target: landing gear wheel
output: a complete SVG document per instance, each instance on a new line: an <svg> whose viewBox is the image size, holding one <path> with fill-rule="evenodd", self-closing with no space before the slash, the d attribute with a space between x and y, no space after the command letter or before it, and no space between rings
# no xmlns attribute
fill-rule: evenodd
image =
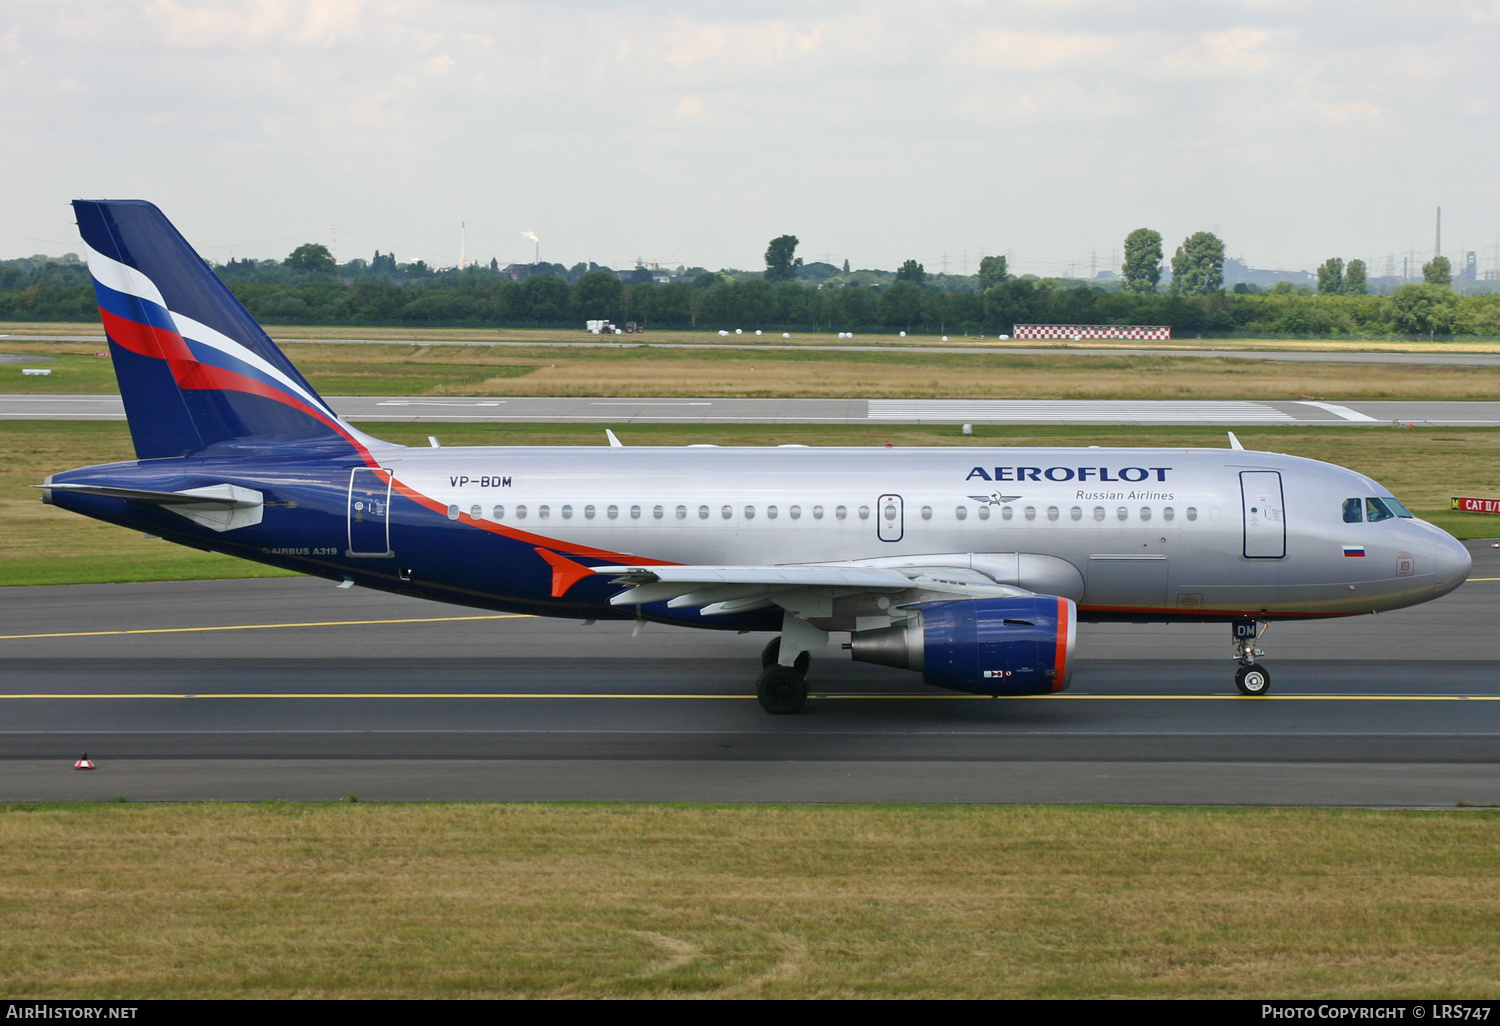
<svg viewBox="0 0 1500 1026"><path fill-rule="evenodd" d="M779 636L767 643L761 654L761 661L763 670L767 669L778 664L780 651L781 639ZM794 667L800 674L805 675L810 665L810 653L805 651L800 653L794 662Z"/></svg>
<svg viewBox="0 0 1500 1026"><path fill-rule="evenodd" d="M761 662L763 670L778 664L781 639L779 635L770 640L764 647L761 654Z"/></svg>
<svg viewBox="0 0 1500 1026"><path fill-rule="evenodd" d="M806 702L808 692L805 674L794 667L774 665L763 670L757 682L757 696L763 709L770 714L792 714L798 712Z"/></svg>
<svg viewBox="0 0 1500 1026"><path fill-rule="evenodd" d="M1262 696L1268 692L1270 684L1270 674L1266 669L1258 664L1252 663L1240 667L1236 673L1236 685L1241 692L1248 696Z"/></svg>

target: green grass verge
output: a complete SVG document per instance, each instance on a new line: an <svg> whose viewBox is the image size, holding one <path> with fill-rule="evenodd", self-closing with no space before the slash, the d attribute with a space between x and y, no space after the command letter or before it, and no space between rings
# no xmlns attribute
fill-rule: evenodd
<svg viewBox="0 0 1500 1026"><path fill-rule="evenodd" d="M1063 350L1041 354L978 348L957 354L896 347L874 352L729 348L671 349L631 345L621 348L556 348L427 344L335 344L285 341L282 348L316 389L326 395L497 395L744 396L1066 398L1333 399L1500 399L1500 368L1373 364L1304 363L1174 357L1169 350L1147 354L1076 355ZM111 361L94 356L98 342L0 342L0 352L55 356L50 377L23 377L21 365L0 365L0 391L31 394L116 393Z"/></svg>
<svg viewBox="0 0 1500 1026"><path fill-rule="evenodd" d="M98 805L0 809L0 994L7 998L487 997L1368 998L1493 998L1500 990L1500 860L1500 815L1490 812L1105 807L553 805Z"/></svg>
<svg viewBox="0 0 1500 1026"><path fill-rule="evenodd" d="M182 548L42 505L35 487L49 472L133 458L127 428L120 422L0 421L0 518L5 544L0 546L0 584L16 585L285 576L285 572L230 558ZM1500 429L1414 429L1351 427L1273 427L1237 431L1245 446L1317 458L1359 470L1386 484L1418 514L1462 538L1500 535L1500 518L1449 512L1449 496L1463 494L1500 495ZM617 431L627 445L683 445L696 442L766 446L785 443L825 445L978 446L1008 445L1224 447L1224 431L1206 428L1109 427L976 427L974 437L963 437L957 428L940 426L672 425L627 425ZM445 445L603 445L603 428L587 425L366 423L360 427L381 438L421 447L434 432Z"/></svg>

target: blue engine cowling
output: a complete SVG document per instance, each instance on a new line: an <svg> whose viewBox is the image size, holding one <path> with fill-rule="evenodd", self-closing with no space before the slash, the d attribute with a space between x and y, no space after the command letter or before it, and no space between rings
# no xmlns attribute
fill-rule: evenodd
<svg viewBox="0 0 1500 1026"><path fill-rule="evenodd" d="M912 607L918 613L902 625L852 634L850 650L854 660L920 671L926 684L969 693L996 695L1044 694L1064 690L1070 682L1076 633L1076 607L1072 600L1057 596L1037 595L1024 597L934 602Z"/></svg>

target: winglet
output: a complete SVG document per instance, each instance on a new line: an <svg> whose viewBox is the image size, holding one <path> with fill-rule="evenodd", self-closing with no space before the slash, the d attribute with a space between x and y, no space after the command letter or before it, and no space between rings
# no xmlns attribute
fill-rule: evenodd
<svg viewBox="0 0 1500 1026"><path fill-rule="evenodd" d="M1231 450L1243 450L1244 448L1232 431L1227 432L1230 445Z"/></svg>
<svg viewBox="0 0 1500 1026"><path fill-rule="evenodd" d="M623 445L611 429L606 428L606 433L610 447L623 447Z"/></svg>

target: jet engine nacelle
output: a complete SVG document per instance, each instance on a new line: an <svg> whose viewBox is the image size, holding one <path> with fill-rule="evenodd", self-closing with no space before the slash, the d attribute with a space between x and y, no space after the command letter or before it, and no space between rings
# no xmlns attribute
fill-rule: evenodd
<svg viewBox="0 0 1500 1026"><path fill-rule="evenodd" d="M1064 690L1070 683L1076 634L1076 608L1073 600L1048 594L1023 597L933 602L914 607L918 613L902 625L852 634L851 648L852 659L922 672L927 684L970 693L997 695L1041 694Z"/></svg>

